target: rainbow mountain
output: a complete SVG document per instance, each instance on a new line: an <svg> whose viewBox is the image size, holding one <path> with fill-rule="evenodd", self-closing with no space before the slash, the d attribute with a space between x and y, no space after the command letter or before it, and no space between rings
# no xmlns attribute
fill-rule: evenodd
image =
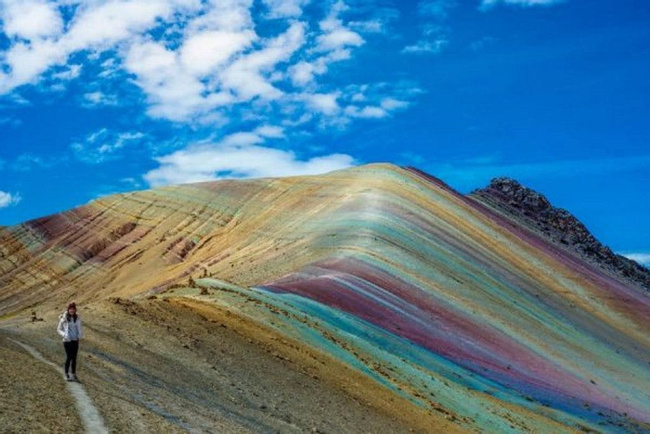
<svg viewBox="0 0 650 434"><path fill-rule="evenodd" d="M321 353L398 400L423 411L414 429L433 432L444 429L497 432L640 432L650 430L650 301L646 268L610 255L606 262L557 236L514 201L504 199L503 183L466 196L417 169L375 163L318 176L205 182L108 196L69 211L0 229L0 314L5 322L27 317L29 311L60 311L70 298L87 307L109 303L146 308L155 304L178 303L195 312L226 312L248 320L260 331L291 343L297 350Z"/></svg>

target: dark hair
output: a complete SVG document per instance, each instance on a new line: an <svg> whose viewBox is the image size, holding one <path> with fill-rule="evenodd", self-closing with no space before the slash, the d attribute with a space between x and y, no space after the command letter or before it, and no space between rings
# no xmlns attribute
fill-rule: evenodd
<svg viewBox="0 0 650 434"><path fill-rule="evenodd" d="M76 305L74 302L70 302L72 303L69 303L67 308L66 311L66 320L69 321L72 317L74 323L77 319L77 314L71 315L69 312L69 309L74 308L76 311Z"/></svg>

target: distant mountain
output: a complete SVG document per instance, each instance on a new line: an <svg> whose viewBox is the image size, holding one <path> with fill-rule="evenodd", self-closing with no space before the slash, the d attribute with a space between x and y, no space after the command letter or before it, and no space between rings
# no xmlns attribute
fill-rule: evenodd
<svg viewBox="0 0 650 434"><path fill-rule="evenodd" d="M70 298L97 309L96 319L109 299L142 318L164 310L170 299L198 312L208 307L255 322L260 334L273 333L301 354L317 351L371 380L399 400L406 400L428 414L425 425L439 419L466 429L495 432L518 431L560 432L577 430L640 431L650 429L650 322L650 301L647 292L647 271L603 248L572 215L552 207L544 197L510 180L499 180L467 197L418 169L375 164L314 176L275 179L229 180L168 187L105 197L79 208L0 230L0 315L14 318L34 309L57 311ZM163 336L153 334L146 343L154 349ZM362 396L365 389L345 386ZM174 323L166 328L176 334Z"/></svg>
<svg viewBox="0 0 650 434"><path fill-rule="evenodd" d="M554 207L545 196L509 178L496 178L487 187L472 192L471 196L495 210L512 218L529 229L535 231L566 250L577 254L585 260L633 284L639 285L650 291L650 270L632 260L620 255L615 254L611 249L598 241L579 220L566 210Z"/></svg>

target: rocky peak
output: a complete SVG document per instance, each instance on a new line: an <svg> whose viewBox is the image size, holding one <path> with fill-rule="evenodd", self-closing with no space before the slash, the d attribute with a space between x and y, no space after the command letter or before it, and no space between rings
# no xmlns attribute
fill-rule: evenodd
<svg viewBox="0 0 650 434"><path fill-rule="evenodd" d="M622 278L627 281L639 284L646 289L650 289L650 271L632 260L616 254L608 247L599 242L589 231L584 224L566 210L554 207L545 196L529 188L510 178L501 177L492 180L488 186L470 193L472 197L494 208L524 224L531 229L543 235L552 242L562 246L601 268Z"/></svg>

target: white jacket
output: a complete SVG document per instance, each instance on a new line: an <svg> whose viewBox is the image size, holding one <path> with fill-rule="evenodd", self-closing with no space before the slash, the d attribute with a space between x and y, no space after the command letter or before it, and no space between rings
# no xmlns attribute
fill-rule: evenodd
<svg viewBox="0 0 650 434"><path fill-rule="evenodd" d="M58 324L57 331L62 337L64 342L70 342L71 340L69 334L69 326L70 322L66 318L67 312L64 312L61 316ZM77 314L76 324L78 332L78 337L80 340L83 336L82 327L82 322L80 316Z"/></svg>

